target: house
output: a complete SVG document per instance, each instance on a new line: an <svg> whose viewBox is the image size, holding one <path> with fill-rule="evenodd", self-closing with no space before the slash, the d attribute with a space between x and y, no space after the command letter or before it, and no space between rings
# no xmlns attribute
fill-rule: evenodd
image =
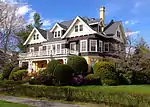
<svg viewBox="0 0 150 107"><path fill-rule="evenodd" d="M122 50L124 50L124 46L126 42L125 33L121 21L115 21L111 20L109 24L105 24L105 7L101 7L100 10L100 17L99 19L84 17L77 16L75 19L58 23L57 23L48 31L40 29L34 28L28 37L24 44L28 47L25 53L20 53L19 56L19 66L21 66L26 63L27 64L35 71L37 71L46 67L48 62L54 59L56 60L60 60L62 63L66 64L69 57L73 55L82 56L86 59L89 65L92 65L98 58L103 57L110 57L117 58L118 56L118 52Z"/></svg>

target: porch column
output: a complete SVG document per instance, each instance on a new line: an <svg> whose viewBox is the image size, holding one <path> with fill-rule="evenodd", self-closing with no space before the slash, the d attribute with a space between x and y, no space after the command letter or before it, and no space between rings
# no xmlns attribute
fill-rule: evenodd
<svg viewBox="0 0 150 107"><path fill-rule="evenodd" d="M22 61L19 61L19 67L22 67Z"/></svg>
<svg viewBox="0 0 150 107"><path fill-rule="evenodd" d="M31 73L33 68L32 65L32 61L28 61L28 73Z"/></svg>

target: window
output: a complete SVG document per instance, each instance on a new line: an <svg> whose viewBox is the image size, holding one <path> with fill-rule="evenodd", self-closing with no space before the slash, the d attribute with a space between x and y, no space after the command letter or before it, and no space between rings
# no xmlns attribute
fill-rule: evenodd
<svg viewBox="0 0 150 107"><path fill-rule="evenodd" d="M39 51L39 47L37 46L35 47L34 48L35 51Z"/></svg>
<svg viewBox="0 0 150 107"><path fill-rule="evenodd" d="M109 43L107 42L108 43L104 43L104 46L105 52L109 52Z"/></svg>
<svg viewBox="0 0 150 107"><path fill-rule="evenodd" d="M36 35L33 35L33 39L35 40L36 39Z"/></svg>
<svg viewBox="0 0 150 107"><path fill-rule="evenodd" d="M78 32L78 25L76 25L75 28L75 32Z"/></svg>
<svg viewBox="0 0 150 107"><path fill-rule="evenodd" d="M83 25L80 25L80 31L83 31Z"/></svg>
<svg viewBox="0 0 150 107"><path fill-rule="evenodd" d="M60 31L58 31L58 37L60 37Z"/></svg>
<svg viewBox="0 0 150 107"><path fill-rule="evenodd" d="M57 35L57 32L54 32L54 36L56 39Z"/></svg>
<svg viewBox="0 0 150 107"><path fill-rule="evenodd" d="M117 37L121 38L120 37L120 33L121 32L117 31Z"/></svg>
<svg viewBox="0 0 150 107"><path fill-rule="evenodd" d="M90 40L90 51L93 52L97 52L97 40Z"/></svg>
<svg viewBox="0 0 150 107"><path fill-rule="evenodd" d="M70 43L70 47L71 53L74 53L76 50L76 43L74 42L72 43Z"/></svg>
<svg viewBox="0 0 150 107"><path fill-rule="evenodd" d="M37 39L39 39L39 34L37 34Z"/></svg>
<svg viewBox="0 0 150 107"><path fill-rule="evenodd" d="M86 52L87 50L87 40L81 40L80 43L80 51L82 52Z"/></svg>
<svg viewBox="0 0 150 107"><path fill-rule="evenodd" d="M57 53L60 53L61 51L61 44L57 44L56 49L57 47Z"/></svg>
<svg viewBox="0 0 150 107"><path fill-rule="evenodd" d="M43 46L43 50L46 50L46 46Z"/></svg>
<svg viewBox="0 0 150 107"><path fill-rule="evenodd" d="M101 43L103 43L100 39L99 42L99 52L100 52L104 51L102 50L103 48L102 49L103 44Z"/></svg>

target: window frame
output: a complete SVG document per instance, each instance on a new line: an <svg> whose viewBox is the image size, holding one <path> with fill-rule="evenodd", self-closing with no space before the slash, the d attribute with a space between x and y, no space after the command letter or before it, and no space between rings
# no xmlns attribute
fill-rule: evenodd
<svg viewBox="0 0 150 107"><path fill-rule="evenodd" d="M74 52L78 50L77 49L76 42L71 42L70 45L70 53L76 53ZM75 45L75 50L73 50L71 49L71 45Z"/></svg>
<svg viewBox="0 0 150 107"><path fill-rule="evenodd" d="M77 25L75 25L75 32L78 32L79 30L79 26Z"/></svg>
<svg viewBox="0 0 150 107"><path fill-rule="evenodd" d="M36 40L36 35L34 33L33 38L33 40Z"/></svg>
<svg viewBox="0 0 150 107"><path fill-rule="evenodd" d="M36 39L39 39L39 34L35 35L37 36Z"/></svg>
<svg viewBox="0 0 150 107"><path fill-rule="evenodd" d="M87 52L88 48L87 42L88 44L87 40L80 40L80 52L86 52ZM82 49L82 43L85 42L86 50L84 51Z"/></svg>
<svg viewBox="0 0 150 107"><path fill-rule="evenodd" d="M90 46L90 52L97 52L97 40L92 39L89 40L90 42L89 48ZM96 44L95 45L95 51L93 51L91 45L92 47L92 44L93 40Z"/></svg>
<svg viewBox="0 0 150 107"><path fill-rule="evenodd" d="M61 37L61 32L59 31L57 31L57 37Z"/></svg>
<svg viewBox="0 0 150 107"><path fill-rule="evenodd" d="M57 43L55 49L56 47L56 54L61 54L61 44L58 44ZM60 47L59 51L58 53L58 49L57 46L59 45Z"/></svg>
<svg viewBox="0 0 150 107"><path fill-rule="evenodd" d="M109 42L104 42L104 52L109 52ZM105 47L106 43L108 46L108 51L106 51L106 45Z"/></svg>
<svg viewBox="0 0 150 107"><path fill-rule="evenodd" d="M79 25L79 29L80 31L83 31L83 25ZM81 26L82 26L82 27ZM82 29L81 29L82 28Z"/></svg>
<svg viewBox="0 0 150 107"><path fill-rule="evenodd" d="M120 38L121 37L120 33L121 35L120 31L117 31L117 37Z"/></svg>
<svg viewBox="0 0 150 107"><path fill-rule="evenodd" d="M103 41L99 40L99 52L102 53L103 51ZM101 48L100 46L101 43ZM101 51L100 52L100 50L101 50Z"/></svg>

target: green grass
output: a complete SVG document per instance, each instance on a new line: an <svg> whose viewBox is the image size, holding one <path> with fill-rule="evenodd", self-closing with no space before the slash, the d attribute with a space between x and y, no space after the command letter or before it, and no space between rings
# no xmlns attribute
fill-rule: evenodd
<svg viewBox="0 0 150 107"><path fill-rule="evenodd" d="M143 94L150 95L150 85L126 85L122 86L82 86L77 88L82 88L86 90L97 91L97 90L100 91L104 92L102 91L107 92L124 92L138 94Z"/></svg>
<svg viewBox="0 0 150 107"><path fill-rule="evenodd" d="M0 101L0 107L32 107L27 105L21 104L13 103L5 101Z"/></svg>

